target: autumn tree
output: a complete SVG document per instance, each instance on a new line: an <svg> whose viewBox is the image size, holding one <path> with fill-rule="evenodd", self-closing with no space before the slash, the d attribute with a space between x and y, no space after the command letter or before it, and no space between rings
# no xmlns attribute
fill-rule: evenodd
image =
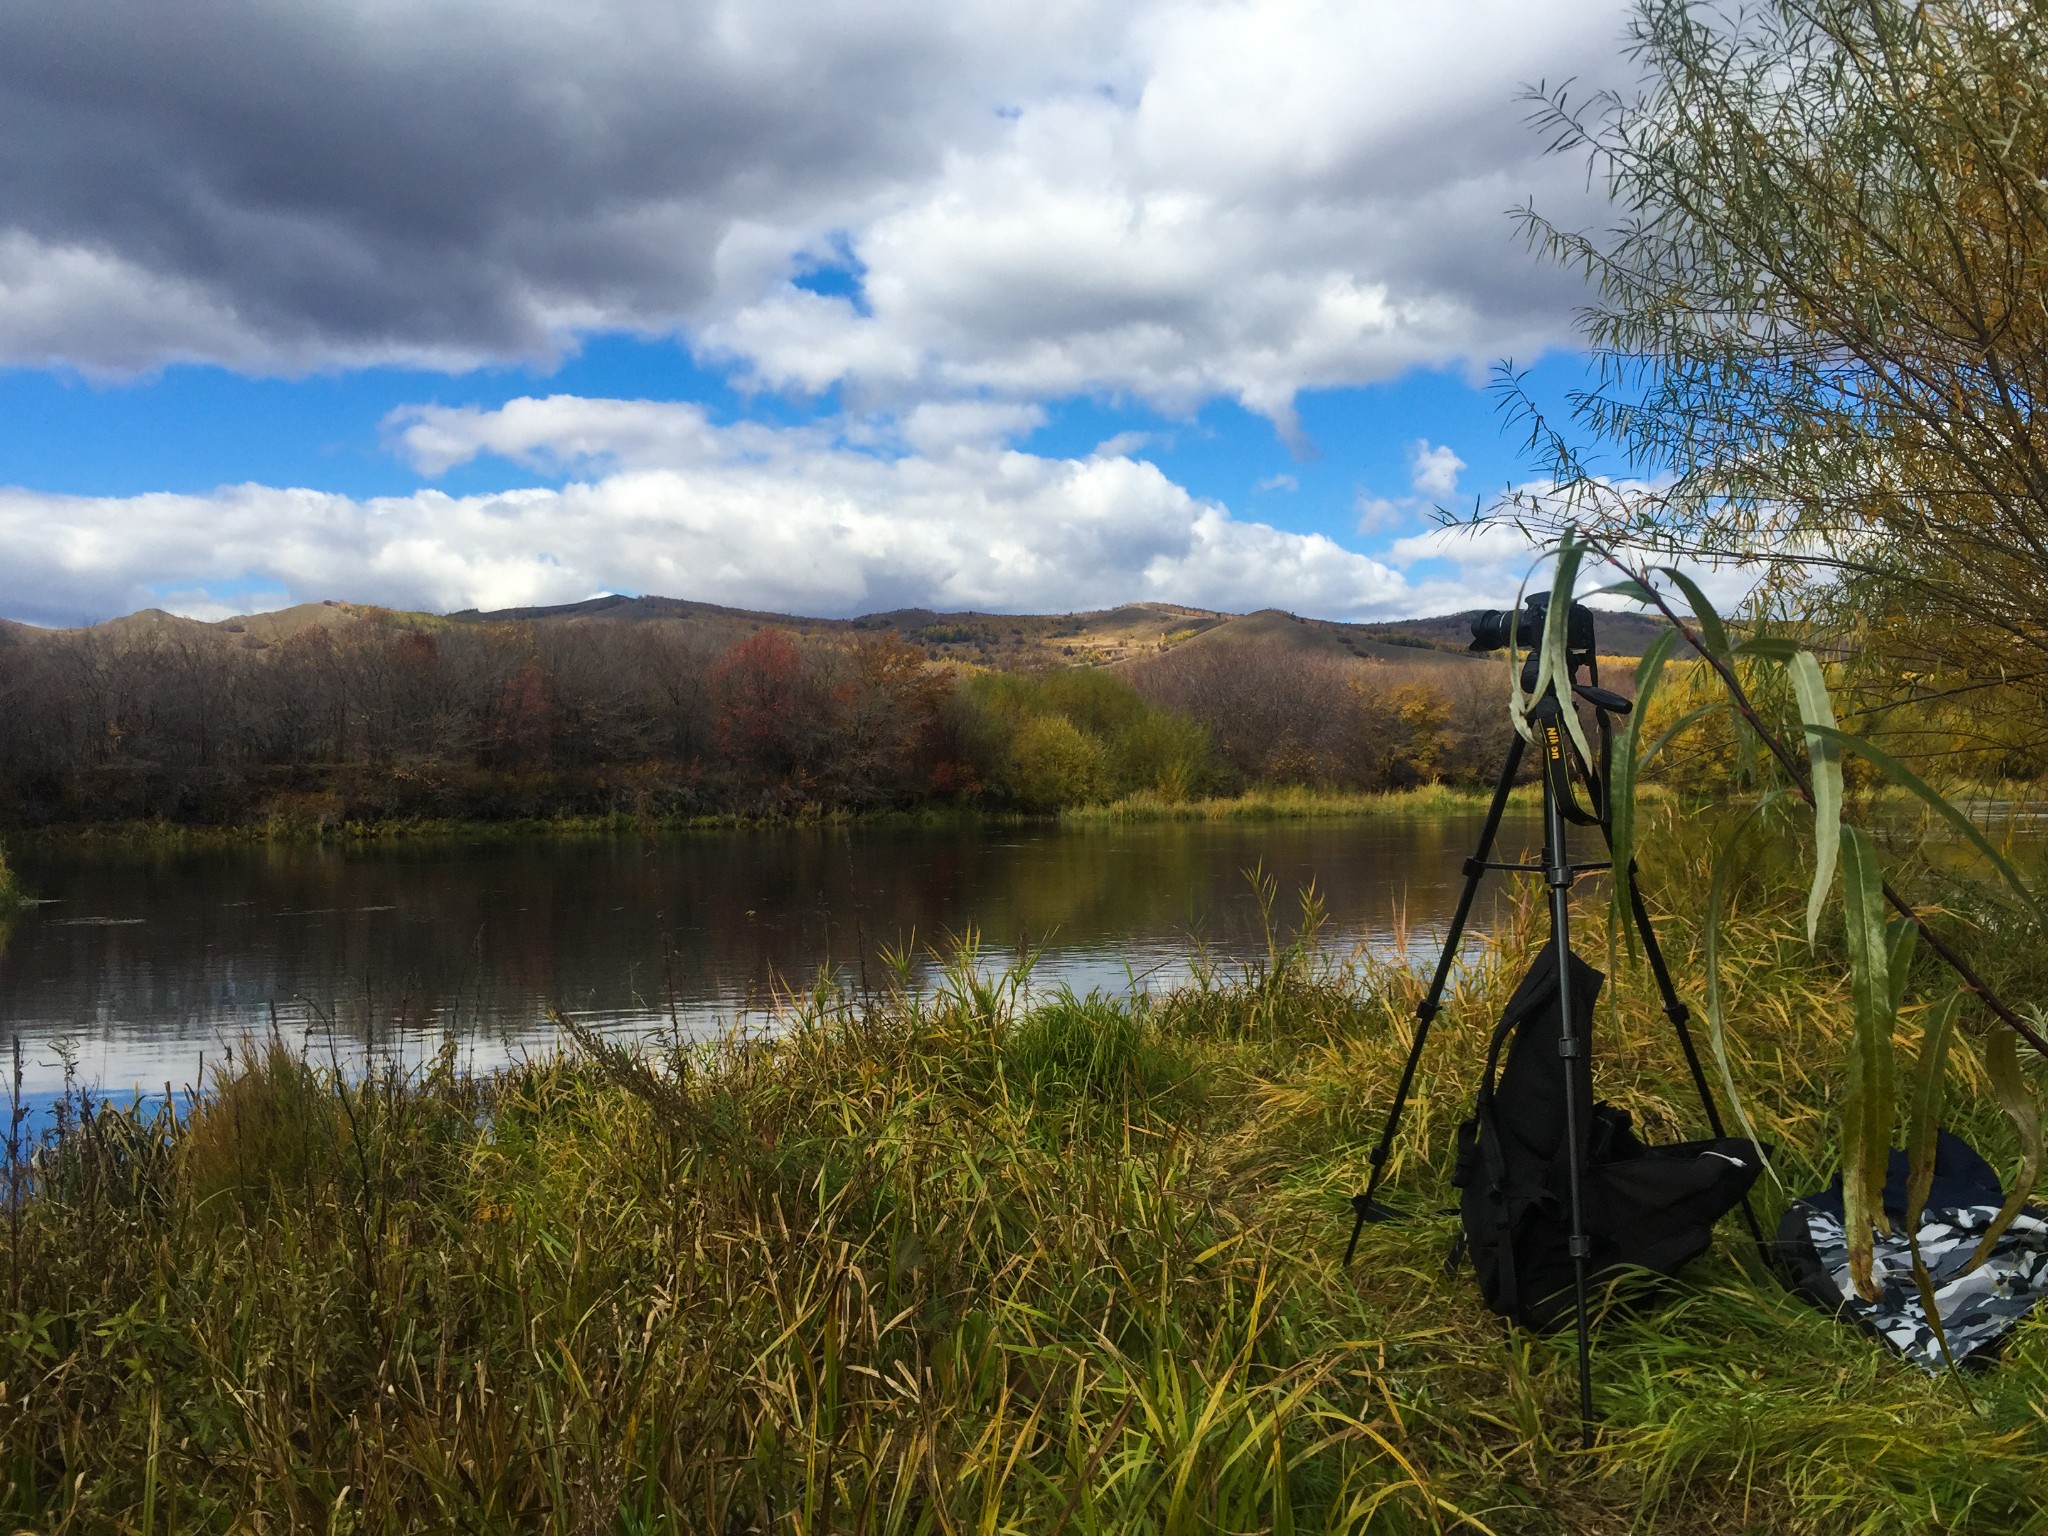
<svg viewBox="0 0 2048 1536"><path fill-rule="evenodd" d="M709 681L716 708L716 731L719 748L733 760L771 780L788 780L806 763L808 745L819 723L814 717L804 654L794 638L783 630L768 628L734 644L712 668Z"/></svg>
<svg viewBox="0 0 2048 1536"><path fill-rule="evenodd" d="M1888 699L1904 676L1930 698L1999 683L2026 687L2036 734L2048 723L2048 413L2048 72L2048 12L1995 0L1773 0L1740 9L1676 0L1640 0L1631 41L1645 88L1581 103L1559 90L1539 114L1557 150L1587 156L1619 215L1613 229L1570 230L1529 211L1526 232L1549 258L1586 273L1595 291L1582 332L1599 365L1598 383L1575 400L1576 432L1537 416L1511 379L1505 385L1560 489L1522 498L1512 515L1552 526L1570 521L1643 550L1753 561L1805 617L1836 621L1843 656L1865 658ZM1619 450L1604 462L1582 445L1587 438Z"/></svg>

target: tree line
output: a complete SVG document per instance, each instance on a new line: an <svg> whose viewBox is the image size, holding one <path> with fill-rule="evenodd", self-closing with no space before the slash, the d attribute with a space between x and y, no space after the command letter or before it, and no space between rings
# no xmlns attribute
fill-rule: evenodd
<svg viewBox="0 0 2048 1536"><path fill-rule="evenodd" d="M1379 666L1259 644L1178 647L1133 666L1006 672L942 665L892 633L825 640L765 627L735 640L668 623L436 625L378 613L345 615L272 641L196 624L9 635L0 646L0 818L15 826L159 819L196 824L548 817L565 815L768 816L957 804L1037 812L1140 793L1178 800L1274 783L1370 790L1486 775L1506 727L1490 668Z"/></svg>

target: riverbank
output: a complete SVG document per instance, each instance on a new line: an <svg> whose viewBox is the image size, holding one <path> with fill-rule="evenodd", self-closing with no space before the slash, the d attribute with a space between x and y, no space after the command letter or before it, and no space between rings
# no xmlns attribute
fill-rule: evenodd
<svg viewBox="0 0 2048 1536"><path fill-rule="evenodd" d="M1018 977L959 964L937 989L811 998L776 1036L626 1054L598 1042L483 1080L441 1066L410 1078L343 1084L281 1051L240 1063L172 1124L96 1115L37 1165L40 1192L0 1234L12 1321L0 1346L0 1470L8 1516L33 1527L225 1530L232 1525L761 1531L1489 1530L1506 1533L2024 1530L2048 1498L2048 1327L2023 1328L1996 1369L1964 1387L1924 1376L1787 1296L1729 1230L1656 1311L1603 1318L1596 1356L1597 1445L1578 1450L1568 1347L1500 1329L1464 1273L1444 1276L1448 1218L1369 1228L1348 1272L1342 1241L1423 978L1365 956L1339 969L1281 937L1267 961L1134 1002L1025 997ZM1847 989L1804 951L1796 885L1745 889L1728 936L1732 1065L1791 1190L1826 1179L1825 1085L1848 1025ZM1522 907L1458 984L1438 1028L1393 1170L1399 1205L1432 1214L1448 1203L1451 1150L1491 1021L1535 947L1538 916ZM1698 1113L1648 978L1634 969L1600 1013L1600 1088L1658 1138L1695 1131ZM1689 926L1665 928L1682 989L1698 999L1700 957ZM1997 1160L2012 1140L1974 1100L1955 1125ZM1688 891L1691 864L1657 870L1656 890ZM1581 951L1605 954L1598 910L1585 912Z"/></svg>
<svg viewBox="0 0 2048 1536"><path fill-rule="evenodd" d="M110 823L77 823L18 829L6 834L12 843L38 848L194 849L268 843L337 844L432 840L475 841L504 839L654 837L710 830L824 826L935 827L1089 825L1147 821L1286 821L1428 815L1484 810L1490 791L1433 784L1406 790L1360 793L1287 786L1248 791L1236 796L1177 800L1146 793L1042 814L948 804L861 812L816 810L768 816L645 817L628 814L494 820L408 819L365 821L322 821L285 817L232 825L192 824L153 820ZM1533 786L1515 790L1515 803L1534 802Z"/></svg>

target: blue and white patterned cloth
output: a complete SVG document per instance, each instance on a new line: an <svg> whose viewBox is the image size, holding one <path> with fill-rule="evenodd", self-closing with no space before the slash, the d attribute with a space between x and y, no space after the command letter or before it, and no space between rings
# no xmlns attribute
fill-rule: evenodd
<svg viewBox="0 0 2048 1536"><path fill-rule="evenodd" d="M1960 1365L1999 1339L2048 1293L2048 1222L2030 1208L2017 1215L1981 1266L1964 1274L1966 1264L1998 1212L1997 1205L1973 1205L1924 1212L1919 1234L1921 1255L1933 1283L1936 1306L1954 1363ZM1903 1232L1875 1239L1873 1276L1882 1294L1877 1302L1864 1301L1850 1280L1844 1226L1839 1216L1799 1201L1817 1257L1841 1293L1845 1312L1931 1374L1945 1367L1940 1344L1928 1322L1913 1276L1911 1246Z"/></svg>

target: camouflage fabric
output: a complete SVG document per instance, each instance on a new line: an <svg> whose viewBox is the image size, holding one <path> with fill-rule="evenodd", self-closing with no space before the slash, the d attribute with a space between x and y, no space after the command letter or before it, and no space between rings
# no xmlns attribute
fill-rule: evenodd
<svg viewBox="0 0 2048 1536"><path fill-rule="evenodd" d="M1962 1271L1999 1209L1994 1205L1974 1205L1924 1212L1919 1234L1921 1254L1933 1282L1936 1304L1951 1353L1959 1366L1995 1344L2048 1293L2048 1221L2030 1207L2015 1218L1982 1266L1966 1275ZM1927 1321L1913 1276L1910 1245L1902 1233L1876 1238L1873 1274L1882 1294L1875 1304L1858 1295L1849 1278L1845 1231L1840 1217L1799 1201L1816 1255L1842 1297L1844 1313L1931 1374L1944 1368L1941 1347Z"/></svg>

